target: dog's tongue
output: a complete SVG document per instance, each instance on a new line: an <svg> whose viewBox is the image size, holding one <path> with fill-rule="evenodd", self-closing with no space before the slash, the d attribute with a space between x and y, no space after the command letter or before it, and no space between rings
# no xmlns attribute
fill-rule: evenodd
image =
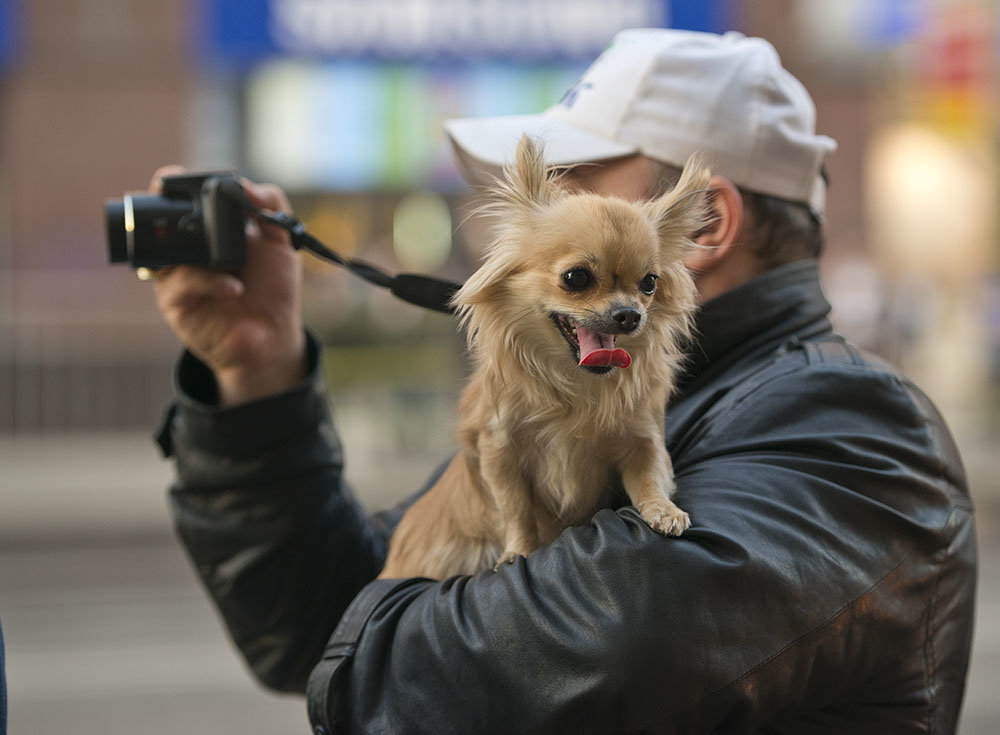
<svg viewBox="0 0 1000 735"><path fill-rule="evenodd" d="M580 347L580 365L590 367L601 367L612 366L626 368L631 364L631 357L626 350L614 347L615 337L611 335L601 334L587 329L581 325L576 324L576 333Z"/></svg>

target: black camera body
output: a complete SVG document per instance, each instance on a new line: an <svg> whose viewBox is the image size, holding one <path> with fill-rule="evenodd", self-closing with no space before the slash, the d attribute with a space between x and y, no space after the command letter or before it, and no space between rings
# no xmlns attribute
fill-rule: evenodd
<svg viewBox="0 0 1000 735"><path fill-rule="evenodd" d="M236 270L244 264L246 259L245 225L246 221L245 196L236 174L229 172L208 172L163 177L161 193L137 192L126 193L122 199L113 199L105 201L105 211L110 263L127 263L133 268L153 269L180 264L193 264L226 270Z"/></svg>

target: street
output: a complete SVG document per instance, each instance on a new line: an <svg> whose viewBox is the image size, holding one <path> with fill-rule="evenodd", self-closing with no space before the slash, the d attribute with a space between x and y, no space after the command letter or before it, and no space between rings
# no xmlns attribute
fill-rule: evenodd
<svg viewBox="0 0 1000 735"><path fill-rule="evenodd" d="M178 546L168 537L100 546L13 550L0 551L0 618L6 635L10 733L34 734L72 732L80 735L210 733L295 733L309 730L302 700L276 697L257 689L235 655Z"/></svg>
<svg viewBox="0 0 1000 735"><path fill-rule="evenodd" d="M8 468L0 488L7 512L0 520L0 615L6 639L9 698L9 730L12 735L70 732L81 735L212 733L250 735L309 732L303 700L269 693L256 686L233 648L170 529L163 491L169 477L169 466L159 461L148 447L148 437L107 437L105 448L114 447L119 463L112 479L104 469L101 440L73 445L93 474L43 463L43 457L55 451L54 444L21 442L18 447L0 446L0 465ZM1000 699L996 695L996 680L1000 670L1000 534L996 518L987 518L980 506L981 571L977 631L961 734L992 735L1000 731ZM365 488L390 459L378 456L370 468L364 461L352 464L352 477ZM399 459L400 474L422 475L441 457ZM101 532L101 513L114 503L129 512ZM56 531L47 533L30 525L46 505L45 522ZM32 468L19 477L16 467ZM25 490L28 476L37 484ZM66 460L68 448L57 453Z"/></svg>

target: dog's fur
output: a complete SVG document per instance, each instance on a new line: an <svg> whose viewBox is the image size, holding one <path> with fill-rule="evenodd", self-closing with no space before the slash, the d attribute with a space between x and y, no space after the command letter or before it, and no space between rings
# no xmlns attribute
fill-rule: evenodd
<svg viewBox="0 0 1000 735"><path fill-rule="evenodd" d="M500 222L484 263L455 295L475 369L459 403L461 449L436 484L407 511L393 536L382 578L420 576L440 579L497 567L554 540L564 527L584 523L610 499L605 495L618 473L631 502L654 530L677 536L689 526L688 516L669 499L674 487L671 464L664 444L664 414L683 340L689 335L697 291L682 260L692 245L690 238L702 225L709 171L690 161L675 188L654 201L641 203L571 191L545 170L540 147L525 136L518 146L515 165L507 169L490 208ZM631 367L582 367L574 333L564 332L559 316L602 334L617 333L615 346L627 349L632 359ZM611 313L624 307L640 314L638 327L626 334ZM587 289L573 290L563 276L576 268L586 268L593 276ZM648 273L656 276L653 295L644 294L639 285Z"/></svg>

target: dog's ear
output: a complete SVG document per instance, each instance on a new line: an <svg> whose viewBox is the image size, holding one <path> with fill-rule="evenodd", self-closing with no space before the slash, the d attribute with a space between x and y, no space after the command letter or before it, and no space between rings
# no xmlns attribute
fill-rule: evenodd
<svg viewBox="0 0 1000 735"><path fill-rule="evenodd" d="M483 263L465 282L459 290L452 298L451 303L461 311L493 300L506 279L519 272L522 260L514 249L505 246L500 242L494 242Z"/></svg>
<svg viewBox="0 0 1000 735"><path fill-rule="evenodd" d="M519 141L513 162L505 167L503 179L496 182L492 192L492 200L478 208L479 214L495 218L495 238L488 248L483 264L465 283L451 301L466 322L472 308L494 300L507 279L521 271L524 261L523 255L517 245L523 238L521 232L531 214L541 206L551 202L555 190L548 178L541 144L524 134Z"/></svg>
<svg viewBox="0 0 1000 735"><path fill-rule="evenodd" d="M538 204L546 204L550 201L552 190L545 167L542 144L530 138L527 134L523 134L517 146L514 162L504 168L504 180L498 184L498 193L502 201L514 206L532 209Z"/></svg>
<svg viewBox="0 0 1000 735"><path fill-rule="evenodd" d="M491 300L506 279L519 271L523 263L523 256L515 244L520 241L520 230L526 221L521 215L528 216L540 206L550 202L553 190L548 178L541 145L524 133L518 143L514 162L505 166L503 179L496 182L492 192L492 200L478 208L478 214L495 218L495 238L487 250L483 264L465 283L452 299L452 304L462 311Z"/></svg>
<svg viewBox="0 0 1000 735"><path fill-rule="evenodd" d="M708 224L709 214L707 196L711 174L698 154L694 154L688 160L675 187L646 205L648 213L658 229L661 242L665 247L690 247L693 237Z"/></svg>

